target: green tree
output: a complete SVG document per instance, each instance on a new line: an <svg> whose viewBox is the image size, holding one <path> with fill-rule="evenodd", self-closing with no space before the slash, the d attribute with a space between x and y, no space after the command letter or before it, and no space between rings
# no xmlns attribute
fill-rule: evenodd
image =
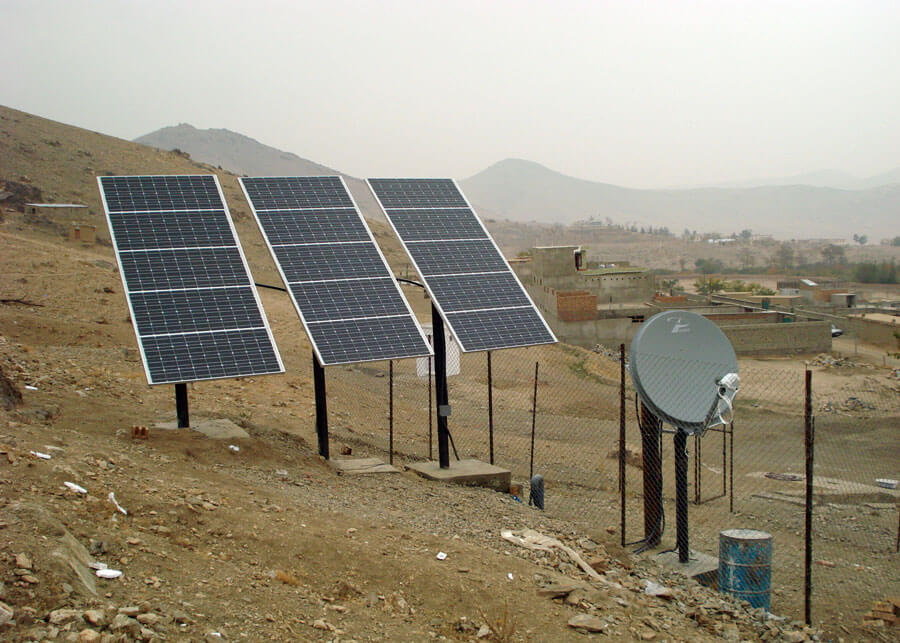
<svg viewBox="0 0 900 643"><path fill-rule="evenodd" d="M786 270L793 265L794 257L794 250L791 244L787 242L783 242L777 249L773 258L775 266L782 270Z"/></svg>
<svg viewBox="0 0 900 643"><path fill-rule="evenodd" d="M695 261L695 265L698 271L705 275L724 272L724 263L718 259L712 259L700 258Z"/></svg>
<svg viewBox="0 0 900 643"><path fill-rule="evenodd" d="M829 265L843 264L846 260L844 247L833 244L828 244L821 252L824 262Z"/></svg>
<svg viewBox="0 0 900 643"><path fill-rule="evenodd" d="M725 281L719 278L711 277L705 277L698 280L694 283L694 287L699 294L710 294L723 291L725 288Z"/></svg>

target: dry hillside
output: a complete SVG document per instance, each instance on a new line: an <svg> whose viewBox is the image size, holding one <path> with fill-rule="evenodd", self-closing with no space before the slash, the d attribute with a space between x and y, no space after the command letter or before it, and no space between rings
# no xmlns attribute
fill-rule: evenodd
<svg viewBox="0 0 900 643"><path fill-rule="evenodd" d="M192 421L213 420L232 433L219 440L194 430L163 430L156 423L174 418L172 387L147 387L110 246L67 242L57 221L30 221L13 208L5 208L0 237L0 636L6 640L126 641L143 640L427 641L432 640L556 641L594 638L619 641L804 640L813 634L795 623L775 621L619 549L613 514L606 524L577 525L552 518L496 491L430 484L406 472L372 477L339 476L314 454L309 344L285 295L267 290L260 293L287 368L285 375L198 383L190 387ZM211 173L214 169L179 156L0 107L0 181L34 187L45 201L86 203L89 220L107 237L96 186L98 174ZM277 283L276 273L232 174L217 171L257 281ZM535 530L562 541L592 565L590 575L559 549L536 552L502 539L500 529ZM338 421L360 431L383 426L370 403L378 391L358 389L357 402ZM404 264L397 244L379 227L377 237L397 270ZM549 367L568 374L580 353L559 349ZM117 579L97 578L91 563L123 572ZM134 426L150 426L147 439L132 439ZM529 387L526 368L520 381L503 385ZM353 455L366 454L365 442L356 442ZM649 580L663 587L648 591Z"/></svg>

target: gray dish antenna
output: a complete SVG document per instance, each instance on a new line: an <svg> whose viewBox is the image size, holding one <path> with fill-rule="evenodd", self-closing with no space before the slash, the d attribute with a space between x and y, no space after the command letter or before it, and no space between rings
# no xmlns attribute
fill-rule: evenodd
<svg viewBox="0 0 900 643"><path fill-rule="evenodd" d="M737 358L730 342L717 325L699 314L678 310L661 312L646 321L635 335L631 343L629 368L633 383L642 402L661 420L688 434L703 434L709 427L730 423L732 415L732 402L739 385Z"/></svg>

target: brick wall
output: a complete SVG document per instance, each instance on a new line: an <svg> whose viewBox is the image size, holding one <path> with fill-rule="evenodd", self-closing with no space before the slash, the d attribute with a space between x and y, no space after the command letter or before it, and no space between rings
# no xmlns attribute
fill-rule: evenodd
<svg viewBox="0 0 900 643"><path fill-rule="evenodd" d="M586 291L557 291L556 298L557 317L562 321L570 322L577 321L584 321L596 319L597 304L598 300L597 295L593 295Z"/></svg>

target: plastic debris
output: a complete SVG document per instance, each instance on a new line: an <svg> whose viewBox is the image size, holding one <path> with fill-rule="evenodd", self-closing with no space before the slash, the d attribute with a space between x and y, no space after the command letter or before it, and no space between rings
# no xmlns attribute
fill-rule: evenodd
<svg viewBox="0 0 900 643"><path fill-rule="evenodd" d="M514 580L514 576L512 573L508 573L507 576L507 577L510 581Z"/></svg>
<svg viewBox="0 0 900 643"><path fill-rule="evenodd" d="M108 568L108 565L105 563L97 561L92 561L89 565L90 568L96 570L103 570Z"/></svg>
<svg viewBox="0 0 900 643"><path fill-rule="evenodd" d="M38 389L38 387L31 385L25 385L25 388L28 390L33 391L37 391Z"/></svg>
<svg viewBox="0 0 900 643"><path fill-rule="evenodd" d="M234 445L230 445L229 444L228 449L236 453L240 451L240 449L238 446Z"/></svg>
<svg viewBox="0 0 900 643"><path fill-rule="evenodd" d="M108 568L96 570L95 574L100 578L107 579L113 579L118 578L122 576L122 572L120 570L116 570Z"/></svg>
<svg viewBox="0 0 900 643"><path fill-rule="evenodd" d="M86 494L87 490L79 485L65 480L64 484L67 488L77 493L82 494Z"/></svg>
<svg viewBox="0 0 900 643"><path fill-rule="evenodd" d="M436 558L439 560L444 560L447 558L447 554L445 552L441 551L437 553Z"/></svg>
<svg viewBox="0 0 900 643"><path fill-rule="evenodd" d="M562 551L587 574L592 578L610 585L621 587L618 583L610 582L606 577L601 575L595 570L574 550L558 540L531 529L524 529L519 533L509 530L501 530L501 537L508 541L531 550L550 551L555 548Z"/></svg>
<svg viewBox="0 0 900 643"><path fill-rule="evenodd" d="M117 501L114 495L114 492L109 492L108 497L109 501L113 504L118 511L124 515L128 516L128 513Z"/></svg>
<svg viewBox="0 0 900 643"><path fill-rule="evenodd" d="M40 452L35 451L31 450L30 454L41 459L47 460L51 459L52 456L48 454Z"/></svg>

